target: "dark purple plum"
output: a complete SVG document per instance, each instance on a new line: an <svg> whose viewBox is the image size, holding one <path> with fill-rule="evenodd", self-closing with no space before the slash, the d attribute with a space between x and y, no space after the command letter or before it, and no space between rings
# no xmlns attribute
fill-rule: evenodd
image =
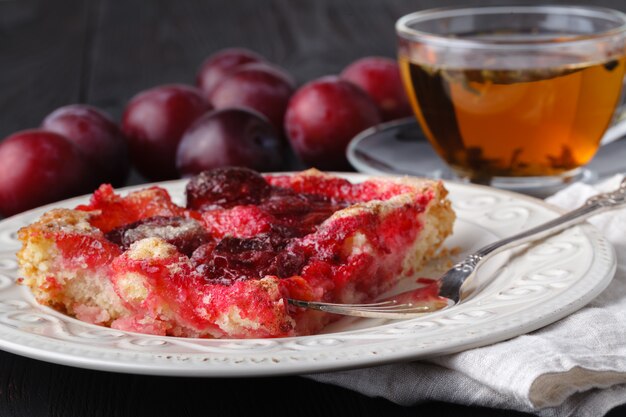
<svg viewBox="0 0 626 417"><path fill-rule="evenodd" d="M400 68L397 62L389 58L374 56L359 59L346 67L341 73L340 77L355 84L363 89L374 101L384 121L398 119L413 115L409 101L400 77Z"/></svg>
<svg viewBox="0 0 626 417"><path fill-rule="evenodd" d="M183 85L166 85L153 88L142 92L133 97L127 105L123 115L122 129L129 142L132 160L138 171L147 179L155 181L177 178L178 174L176 168L176 150L186 129L197 119L212 108L202 95L200 91L192 87Z"/></svg>
<svg viewBox="0 0 626 417"><path fill-rule="evenodd" d="M191 176L210 169L229 166L240 166L249 168L259 171L278 171L284 168L283 152L284 148L280 138L265 117L253 111L244 109L235 108L218 110L207 114L195 122L185 133L179 145L176 157L176 161L179 172L184 177Z"/></svg>
<svg viewBox="0 0 626 417"><path fill-rule="evenodd" d="M256 53L247 49L241 48L228 48L219 51L209 57L204 61L199 70L196 77L196 84L201 91L208 97L219 82L237 68L246 64L266 61L263 57Z"/></svg>
<svg viewBox="0 0 626 417"><path fill-rule="evenodd" d="M277 132L282 132L284 115L289 100L295 89L295 83L285 71L275 66L263 62L241 66L215 86L209 98L211 103L217 109L239 107L252 109L264 115L272 124Z"/></svg>
<svg viewBox="0 0 626 417"><path fill-rule="evenodd" d="M324 170L347 170L351 169L345 154L347 145L354 136L363 130L376 124L381 121L379 112L374 102L362 89L347 81L343 80L336 76L327 76L313 81L303 86L294 94L289 103L285 118L285 132L295 152L305 164Z"/></svg>
<svg viewBox="0 0 626 417"><path fill-rule="evenodd" d="M9 216L33 208L77 195L89 192L94 181L85 157L77 146L64 137L56 133L37 129L18 132L8 137L0 143L0 165L2 172L0 179L0 215Z"/></svg>
<svg viewBox="0 0 626 417"><path fill-rule="evenodd" d="M354 62L345 68L339 76L344 79L353 83L363 89L375 102L381 114L383 120L386 121L410 116L413 114L409 102L408 97L403 86L398 65L396 61L383 57L365 57Z"/></svg>
<svg viewBox="0 0 626 417"><path fill-rule="evenodd" d="M80 104L75 104L62 107L54 111L44 119L41 127L46 130L58 133L68 139L80 148L92 168L97 185L101 183L111 183L115 186L122 186L126 182L130 167L127 142L117 124L107 115L98 109L91 106Z"/></svg>

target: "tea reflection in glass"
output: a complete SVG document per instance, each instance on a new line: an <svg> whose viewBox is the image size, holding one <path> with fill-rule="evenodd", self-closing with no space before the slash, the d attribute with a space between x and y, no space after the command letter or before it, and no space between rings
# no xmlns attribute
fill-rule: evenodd
<svg viewBox="0 0 626 417"><path fill-rule="evenodd" d="M487 7L466 9L444 9L414 13L398 21L400 68L413 108L424 132L438 153L458 175L476 182L490 183L508 188L531 186L533 181L540 185L550 178L566 181L577 175L582 167L593 157L621 99L622 84L626 67L625 34L626 17L621 13L606 9L579 7Z"/></svg>

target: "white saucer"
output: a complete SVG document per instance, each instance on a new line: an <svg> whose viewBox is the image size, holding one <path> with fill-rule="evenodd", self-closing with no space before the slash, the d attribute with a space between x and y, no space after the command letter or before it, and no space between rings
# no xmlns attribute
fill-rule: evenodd
<svg viewBox="0 0 626 417"><path fill-rule="evenodd" d="M357 171L368 174L377 175L409 175L440 179L455 179L454 175L447 167L444 162L435 152L423 133L414 117L410 117L389 122L373 127L362 132L352 140L347 149L347 158ZM626 168L626 140L616 140L601 147L594 158L587 166L583 180L589 182L604 178L619 172L623 172Z"/></svg>

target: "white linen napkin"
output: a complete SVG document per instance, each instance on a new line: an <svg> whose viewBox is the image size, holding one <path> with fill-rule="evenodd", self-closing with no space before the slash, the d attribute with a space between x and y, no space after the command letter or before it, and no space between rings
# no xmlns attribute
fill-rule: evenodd
<svg viewBox="0 0 626 417"><path fill-rule="evenodd" d="M616 276L606 290L584 308L557 322L534 332L492 345L418 362L395 364L356 370L310 375L312 379L348 388L372 397L383 397L402 405L411 405L427 401L442 401L452 403L516 410L544 416L572 416L595 417L602 416L616 406L626 402L626 208L594 216L590 222L600 229L616 249L618 266ZM577 183L546 199L550 203L568 209L578 207L591 195L616 189L623 176L618 175L593 186Z"/></svg>

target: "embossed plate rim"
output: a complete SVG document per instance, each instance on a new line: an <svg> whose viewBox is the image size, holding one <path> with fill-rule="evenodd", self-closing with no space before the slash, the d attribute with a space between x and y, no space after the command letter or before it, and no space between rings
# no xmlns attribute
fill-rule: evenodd
<svg viewBox="0 0 626 417"><path fill-rule="evenodd" d="M5 285L0 285L0 349L41 360L90 369L155 375L228 377L300 374L378 365L391 362L412 360L455 352L504 340L542 327L570 314L588 303L607 286L615 273L616 263L613 248L595 228L588 224L580 225L529 250L525 256L535 256L537 268L541 268L541 255L552 270L554 282L543 283L540 269L531 274L530 266L523 266L522 257L512 258L493 284L463 304L428 317L387 323L375 323L370 328L353 328L348 323L341 332L281 339L241 340L206 340L142 335L117 331L83 323L36 304L27 289L5 282L15 278L11 258L11 232L53 206L73 206L85 200L85 195L30 211L0 222L0 282L4 279ZM524 221L517 228L556 216L559 210L537 199L488 187L445 182L455 205L463 205L460 196L469 195L479 202L472 220L466 219L468 208L457 210L462 224L480 227L499 236L517 231L511 228L497 233L498 217L479 204L499 203L500 217L511 220L517 215ZM587 269L570 283L562 278L550 251L567 250L579 262L591 255ZM158 183L180 197L185 180ZM372 176L364 174L340 174L356 182ZM492 214L496 225L489 226L477 213ZM517 278L515 268L526 268L522 278ZM557 295L547 303L542 301L551 291ZM145 187L145 184L121 189L125 191ZM532 294L544 285L544 294ZM516 298L521 301L507 301L506 296ZM491 312L480 311L490 304ZM6 304L13 299L19 302L15 305ZM515 286L516 278L525 283ZM523 291L531 291L531 297Z"/></svg>

